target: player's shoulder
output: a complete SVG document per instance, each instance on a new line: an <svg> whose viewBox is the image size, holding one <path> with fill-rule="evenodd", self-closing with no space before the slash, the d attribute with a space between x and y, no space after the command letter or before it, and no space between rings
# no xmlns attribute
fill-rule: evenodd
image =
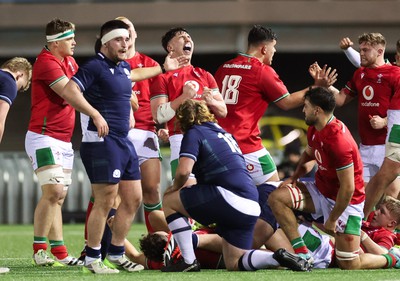
<svg viewBox="0 0 400 281"><path fill-rule="evenodd" d="M204 135L205 134L210 134L213 132L220 132L224 130L216 123L212 122L204 122L204 123L193 125L190 130L191 130L194 132L196 132Z"/></svg>
<svg viewBox="0 0 400 281"><path fill-rule="evenodd" d="M36 65L36 67L51 63L55 63L61 65L61 62L47 49L45 47L37 57L34 64L34 68Z"/></svg>
<svg viewBox="0 0 400 281"><path fill-rule="evenodd" d="M138 52L136 52L134 56L126 60L131 66L132 68L143 67L149 67L159 65L157 61L156 61L150 57L142 53Z"/></svg>
<svg viewBox="0 0 400 281"><path fill-rule="evenodd" d="M374 69L378 72L397 73L396 74L400 73L400 67L388 63Z"/></svg>
<svg viewBox="0 0 400 281"><path fill-rule="evenodd" d="M195 71L193 72L197 75L204 75L209 74L211 73L206 70L200 67L194 66L190 66L186 68L185 71L189 72L191 71Z"/></svg>
<svg viewBox="0 0 400 281"><path fill-rule="evenodd" d="M399 77L400 75L400 67L396 65L390 65L389 72L393 75L397 77Z"/></svg>
<svg viewBox="0 0 400 281"><path fill-rule="evenodd" d="M353 142L353 138L351 133L345 124L340 120L336 118L330 122L326 127L326 130L323 131L322 137L326 143L330 143L331 144L333 149L337 149L338 148L337 144L342 143L347 143L349 148Z"/></svg>
<svg viewBox="0 0 400 281"><path fill-rule="evenodd" d="M326 127L329 132L335 136L336 133L342 134L346 132L347 128L345 124L340 120L335 117L333 117L331 121L328 123Z"/></svg>
<svg viewBox="0 0 400 281"><path fill-rule="evenodd" d="M147 61L151 61L158 64L154 59L147 55L140 52L138 52L136 53L140 56L139 57Z"/></svg>
<svg viewBox="0 0 400 281"><path fill-rule="evenodd" d="M16 88L16 82L14 77L10 72L0 69L0 77L2 84L7 84L7 86L10 85L15 85Z"/></svg>
<svg viewBox="0 0 400 281"><path fill-rule="evenodd" d="M85 70L90 70L92 71L97 70L101 70L105 68L106 67L106 63L103 57L98 54L97 55L92 57L87 60L81 65L80 69Z"/></svg>
<svg viewBox="0 0 400 281"><path fill-rule="evenodd" d="M125 61L121 61L118 65L120 67L124 68L128 68L130 71L131 67L130 64L124 60Z"/></svg>

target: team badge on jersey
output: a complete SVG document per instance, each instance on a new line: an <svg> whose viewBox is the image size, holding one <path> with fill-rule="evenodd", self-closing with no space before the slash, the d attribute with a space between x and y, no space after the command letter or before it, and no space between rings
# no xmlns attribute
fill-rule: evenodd
<svg viewBox="0 0 400 281"><path fill-rule="evenodd" d="M378 76L377 83L382 83L381 78L382 80L383 74L379 74L378 73L377 78Z"/></svg>
<svg viewBox="0 0 400 281"><path fill-rule="evenodd" d="M254 165L250 164L247 164L246 167L249 172L253 171L254 169Z"/></svg>

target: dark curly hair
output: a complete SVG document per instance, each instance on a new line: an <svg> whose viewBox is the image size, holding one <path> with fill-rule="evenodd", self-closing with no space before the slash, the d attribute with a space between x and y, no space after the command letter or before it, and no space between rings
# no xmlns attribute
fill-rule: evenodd
<svg viewBox="0 0 400 281"><path fill-rule="evenodd" d="M162 262L163 260L164 247L165 247L167 242L164 237L158 234L154 233L149 233L149 234L142 236L142 237L139 241L140 246L140 250L143 252L147 259L154 260L152 261Z"/></svg>

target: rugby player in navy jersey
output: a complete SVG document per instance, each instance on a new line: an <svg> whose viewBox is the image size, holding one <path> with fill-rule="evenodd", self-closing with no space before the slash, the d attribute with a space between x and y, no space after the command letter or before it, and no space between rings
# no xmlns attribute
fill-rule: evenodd
<svg viewBox="0 0 400 281"><path fill-rule="evenodd" d="M85 266L89 271L100 274L111 273L118 273L118 270L106 267L100 257L100 243L107 217L117 195L121 196L121 202L116 212L113 224L113 235L108 251L108 260L122 269L130 272L143 269L143 266L131 262L124 255L124 242L135 213L141 202L141 195L140 174L137 155L132 143L126 138L130 127L131 108L130 99L132 95L129 64L124 61L129 40L128 25L118 20L113 20L105 23L101 28L100 36L101 44L100 52L79 69L64 89L63 94L68 102L81 113L81 124L83 136L80 152L84 165L92 186L92 193L95 199L88 221L87 229L88 235L86 250Z"/></svg>
<svg viewBox="0 0 400 281"><path fill-rule="evenodd" d="M109 211L113 206L118 195L121 199L114 218L111 243L108 249L107 259L118 268L131 272L145 269L141 266L128 260L125 255L124 242L135 214L142 200L138 158L133 145L127 138L133 119L131 103L132 91L132 82L151 77L170 69L179 67L179 58L171 59L167 56L163 69L159 66L131 70L129 64L125 61L129 44L129 25L119 20L112 20L105 23L101 28L100 35L95 48L99 53L85 64L71 79L65 87L61 95L65 100L81 113L81 124L83 135L80 151L83 163L91 183L94 203L88 219L87 228L88 237L86 248L85 267L91 272L99 274L118 273L118 269L110 268L105 265L101 258L101 240Z"/></svg>
<svg viewBox="0 0 400 281"><path fill-rule="evenodd" d="M261 250L251 250L253 237L253 229L260 212L258 201L258 191L246 169L243 156L234 138L220 127L204 102L189 99L180 105L176 112L176 125L180 127L184 134L180 151L179 161L174 182L166 191L163 198L164 206L164 211L168 225L175 238L171 242L175 241L181 250L182 258L176 261L166 255L164 259L165 265L161 270L167 272L200 271L200 265L196 259L192 244L192 229L188 222L188 216L204 225L216 223L216 233L222 237L222 250L227 270L254 270L280 265L274 258L274 253ZM304 271L309 269L309 264L295 255L287 253L295 261L282 265L297 270ZM192 172L196 174L197 184L183 187ZM183 87L183 92L191 90L192 85L188 84Z"/></svg>

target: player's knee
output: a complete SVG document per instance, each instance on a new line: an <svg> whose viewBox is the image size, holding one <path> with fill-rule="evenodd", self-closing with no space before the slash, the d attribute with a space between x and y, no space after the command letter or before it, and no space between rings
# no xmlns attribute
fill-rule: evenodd
<svg viewBox="0 0 400 281"><path fill-rule="evenodd" d="M136 196L138 197L129 198L128 200L122 199L120 204L118 208L124 208L127 212L131 213L135 213L138 209L142 201L142 197L140 196Z"/></svg>
<svg viewBox="0 0 400 281"><path fill-rule="evenodd" d="M305 199L303 193L300 188L291 184L289 184L284 187L287 188L289 190L291 205L290 207L296 210L302 211L304 208L304 201Z"/></svg>
<svg viewBox="0 0 400 281"><path fill-rule="evenodd" d="M283 194L281 189L276 189L270 194L268 198L268 202L269 206L273 209L282 204L283 204L283 201L282 201L284 194Z"/></svg>
<svg viewBox="0 0 400 281"><path fill-rule="evenodd" d="M340 251L336 249L336 257L338 265L340 269L348 270L357 269L360 267L359 256L359 251L350 252Z"/></svg>
<svg viewBox="0 0 400 281"><path fill-rule="evenodd" d="M155 204L159 202L160 200L160 192L158 186L153 187L149 188L149 187L144 188L144 185L142 188L143 202L147 203L148 204Z"/></svg>
<svg viewBox="0 0 400 281"><path fill-rule="evenodd" d="M63 170L61 166L56 166L58 167L53 167L48 169L37 172L37 176L40 186L49 185L64 185L64 181L65 177Z"/></svg>

